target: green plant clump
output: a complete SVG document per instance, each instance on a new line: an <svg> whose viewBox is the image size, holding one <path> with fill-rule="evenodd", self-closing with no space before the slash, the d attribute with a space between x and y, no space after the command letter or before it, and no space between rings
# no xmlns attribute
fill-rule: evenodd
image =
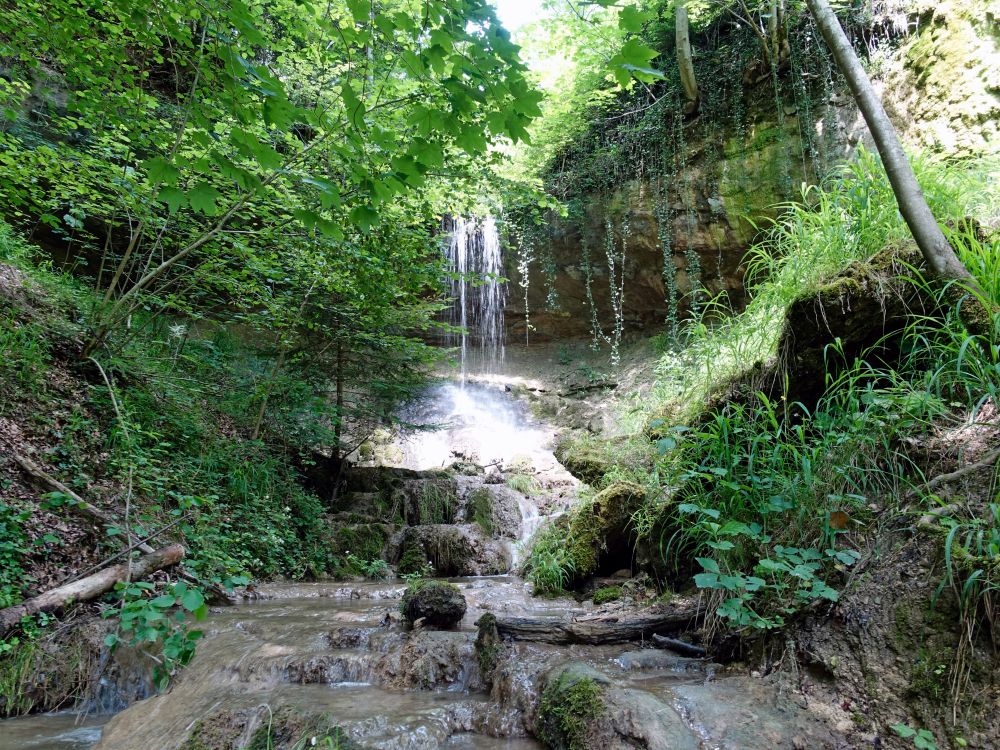
<svg viewBox="0 0 1000 750"><path fill-rule="evenodd" d="M593 596L593 603L598 606L609 602L616 601L621 598L622 590L620 586L606 586L596 590Z"/></svg>
<svg viewBox="0 0 1000 750"><path fill-rule="evenodd" d="M542 694L535 730L538 737L546 746L555 750L590 750L587 734L589 723L601 715L604 709L601 686L591 677L579 674L572 668L566 668L555 680L548 683Z"/></svg>

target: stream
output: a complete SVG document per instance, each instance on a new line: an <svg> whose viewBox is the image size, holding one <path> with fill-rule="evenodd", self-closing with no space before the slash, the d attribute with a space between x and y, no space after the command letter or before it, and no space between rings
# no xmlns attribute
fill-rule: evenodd
<svg viewBox="0 0 1000 750"><path fill-rule="evenodd" d="M453 630L408 629L398 614L405 581L284 583L264 584L239 606L212 608L194 659L163 694L146 699L112 717L58 714L0 721L0 750L158 750L263 747L260 732L268 732L286 748L299 741L306 748L318 729L352 740L355 747L383 750L442 750L449 748L524 750L544 747L536 739L541 692L550 674L580 674L602 687L606 710L600 729L615 740L605 749L638 747L662 749L837 747L822 721L774 684L726 672L705 660L687 658L641 643L595 646L512 642L502 646L496 667L484 676L475 650L476 622L483 614L561 618L625 612L620 601L597 607L591 602L531 597L531 585L513 575L451 577L469 607L459 626ZM551 434L501 389L467 383L440 385L410 416L445 424L441 430L403 437L402 468L374 467L342 502L356 514L373 501L372 477L391 478L393 497L410 509L429 483L441 485L440 471L420 472L456 460L496 464L492 469L451 476L459 502L484 489L507 501L508 527L487 540L458 514L453 525L405 526L394 538L414 529L457 531L474 537L473 554L488 554L498 544L508 545L508 571L529 537L545 518L562 512L575 495L576 483L551 456ZM490 477L512 461L532 468L544 491L520 495Z"/></svg>

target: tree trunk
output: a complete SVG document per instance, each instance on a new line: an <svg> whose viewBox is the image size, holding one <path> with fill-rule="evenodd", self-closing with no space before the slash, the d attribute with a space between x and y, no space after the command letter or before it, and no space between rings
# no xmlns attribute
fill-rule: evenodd
<svg viewBox="0 0 1000 750"><path fill-rule="evenodd" d="M89 601L109 591L120 581L142 579L157 570L177 564L181 561L185 553L184 547L179 544L173 544L146 555L133 562L127 562L112 566L80 580L60 586L19 604L0 611L0 635L19 625L23 617L45 612L53 612L62 608L75 601Z"/></svg>
<svg viewBox="0 0 1000 750"><path fill-rule="evenodd" d="M693 65L693 56L690 41L688 17L684 0L680 0L676 5L675 16L675 35L677 59L683 90L688 101L684 109L685 114L690 114L698 108L699 92Z"/></svg>
<svg viewBox="0 0 1000 750"><path fill-rule="evenodd" d="M948 280L960 280L978 292L978 285L959 259L945 237L925 199L894 128L886 113L851 44L827 0L805 0L823 36L848 84L869 128L891 184L901 213L930 269L940 278Z"/></svg>
<svg viewBox="0 0 1000 750"><path fill-rule="evenodd" d="M335 444L333 448L335 458L342 460L346 457L342 451L344 408L345 399L344 388L344 354L342 341L338 340L336 347L336 408L337 420L334 429Z"/></svg>
<svg viewBox="0 0 1000 750"><path fill-rule="evenodd" d="M100 509L85 500L71 489L50 475L40 466L28 457L13 452L12 458L23 470L38 482L49 489L63 494L71 499L72 510L98 525L106 527L114 525L114 521ZM154 552L152 547L145 543L141 543L136 547L141 551L147 554Z"/></svg>
<svg viewBox="0 0 1000 750"><path fill-rule="evenodd" d="M620 616L608 615L586 619L573 619L553 617L505 617L496 619L496 628L499 635L517 640L559 644L575 643L590 644L607 644L622 643L652 636L659 631L675 632L693 624L701 613L696 599L674 602L662 611Z"/></svg>

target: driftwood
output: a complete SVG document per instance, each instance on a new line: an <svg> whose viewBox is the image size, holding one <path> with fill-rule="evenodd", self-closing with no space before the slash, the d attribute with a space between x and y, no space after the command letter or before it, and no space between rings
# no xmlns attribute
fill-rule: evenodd
<svg viewBox="0 0 1000 750"><path fill-rule="evenodd" d="M699 658L707 656L707 652L705 648L680 640L653 633L652 638L653 643L659 648L667 649L683 656Z"/></svg>
<svg viewBox="0 0 1000 750"><path fill-rule="evenodd" d="M51 612L61 609L73 602L91 600L109 591L120 581L142 579L157 570L177 564L181 561L185 553L184 547L179 544L173 544L146 555L134 561L111 566L83 579L57 587L17 605L0 610L0 633L4 633L19 624L22 618L43 612Z"/></svg>
<svg viewBox="0 0 1000 750"><path fill-rule="evenodd" d="M701 611L696 600L687 600L661 610L619 615L604 615L585 619L581 618L574 619L555 617L497 617L496 622L497 632L502 636L515 640L562 644L580 643L593 645L621 643L648 637L659 631L675 632L694 623Z"/></svg>

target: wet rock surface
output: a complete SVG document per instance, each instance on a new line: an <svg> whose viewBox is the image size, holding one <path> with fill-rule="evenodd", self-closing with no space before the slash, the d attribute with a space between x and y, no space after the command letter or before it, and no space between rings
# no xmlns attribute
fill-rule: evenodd
<svg viewBox="0 0 1000 750"><path fill-rule="evenodd" d="M478 524L451 525L447 524L410 526L403 531L395 561L401 568L402 572L409 572L428 562L438 576L455 576L499 575L510 571L511 563L509 548L501 542L488 537Z"/></svg>
<svg viewBox="0 0 1000 750"><path fill-rule="evenodd" d="M444 582L430 581L421 585L415 584L407 589L401 601L401 610L407 621L411 626L421 621L426 626L441 628L449 628L456 625L462 620L467 608L465 598L455 586Z"/></svg>

